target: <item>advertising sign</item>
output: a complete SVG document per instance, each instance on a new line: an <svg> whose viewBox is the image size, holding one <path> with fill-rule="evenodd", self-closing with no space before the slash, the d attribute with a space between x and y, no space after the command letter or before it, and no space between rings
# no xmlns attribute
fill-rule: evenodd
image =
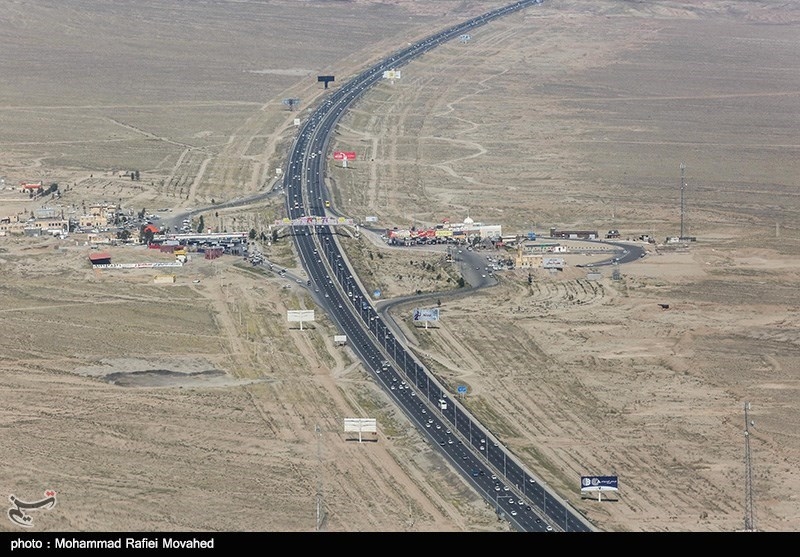
<svg viewBox="0 0 800 557"><path fill-rule="evenodd" d="M560 258L546 257L548 258L543 258L542 263L543 268L548 269L563 269L566 265L564 258Z"/></svg>
<svg viewBox="0 0 800 557"><path fill-rule="evenodd" d="M439 308L416 308L413 313L413 322L422 322L439 321Z"/></svg>
<svg viewBox="0 0 800 557"><path fill-rule="evenodd" d="M287 313L287 319L289 322L293 322L314 321L314 310L288 310Z"/></svg>
<svg viewBox="0 0 800 557"><path fill-rule="evenodd" d="M618 491L618 476L581 476L581 491Z"/></svg>
<svg viewBox="0 0 800 557"><path fill-rule="evenodd" d="M359 442L362 442L362 433L368 433L377 434L377 419L361 418L344 418L344 431L348 433L358 433Z"/></svg>
<svg viewBox="0 0 800 557"><path fill-rule="evenodd" d="M378 220L377 216L368 216L364 218L366 222L377 222Z"/></svg>
<svg viewBox="0 0 800 557"><path fill-rule="evenodd" d="M334 160L356 160L356 152L346 151L334 151L333 156Z"/></svg>
<svg viewBox="0 0 800 557"><path fill-rule="evenodd" d="M275 220L273 224L276 226L285 226L289 225L296 226L323 226L346 225L354 226L355 222L354 220L350 218L330 216L310 216L308 217L302 217L293 220L286 218Z"/></svg>

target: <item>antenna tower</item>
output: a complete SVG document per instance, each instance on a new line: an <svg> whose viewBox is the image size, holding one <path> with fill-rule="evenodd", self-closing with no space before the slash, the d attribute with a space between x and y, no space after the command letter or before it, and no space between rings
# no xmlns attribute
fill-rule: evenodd
<svg viewBox="0 0 800 557"><path fill-rule="evenodd" d="M680 238L682 241L685 237L684 223L685 211L685 188L686 184L685 179L685 164L681 162L680 167L681 174L680 197Z"/></svg>
<svg viewBox="0 0 800 557"><path fill-rule="evenodd" d="M750 406L750 402L745 402L744 406L745 418L745 485L746 497L745 506L744 531L756 531L754 507L753 502L752 467L750 448L750 435L749 428L755 424L749 420L748 413Z"/></svg>

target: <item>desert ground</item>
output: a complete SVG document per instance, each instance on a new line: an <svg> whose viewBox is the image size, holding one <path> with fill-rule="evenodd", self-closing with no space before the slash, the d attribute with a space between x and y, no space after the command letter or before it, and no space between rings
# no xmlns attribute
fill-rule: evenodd
<svg viewBox="0 0 800 557"><path fill-rule="evenodd" d="M418 293L439 297L442 319L428 330L413 326L409 303L391 310L403 339L444 385L469 387L461 401L524 464L603 532L735 532L746 524L745 404L749 402L753 527L764 532L800 532L798 330L800 123L800 7L788 2L725 0L654 2L550 0L474 31L469 41L448 43L402 69L402 79L378 84L342 119L332 149L355 150L359 158L346 168L329 160L327 179L337 212L360 220L373 215L384 228L432 225L446 219L502 224L504 234L560 229L619 230L625 240L650 235L646 257L590 280L585 264L594 258L573 252L564 271L502 271L491 289L458 289L459 268L437 251L387 247L369 233L340 238L367 292L380 288L381 302ZM511 530L390 402L348 347L334 344L335 326L322 312L304 331L286 320L286 310L317 307L305 286L253 267L239 257L191 258L170 284L154 284L153 269L92 270L85 237L22 237L0 236L0 443L5 453L0 482L7 494L33 501L52 488L57 506L33 513L32 531L499 532ZM11 5L3 12L0 96L0 176L8 187L25 179L60 183L60 199L28 199L9 188L0 191L0 218L54 205L72 215L85 204L107 201L138 210L169 207L175 214L204 206L209 227L265 230L285 213L280 197L236 210L214 211L213 204L271 188L296 131L293 121L326 96L315 75L336 74L336 84L392 50L505 2L426 0L330 2L107 2L53 0ZM620 491L602 502L579 493L581 475L618 475ZM360 443L341 431L344 417L375 417L380 427L376 440ZM301 275L289 237L259 247L268 259ZM113 262L168 261L171 257L140 246L109 246ZM142 171L139 183L119 175L133 167ZM302 100L293 112L282 101L291 96ZM696 241L666 244L682 232ZM681 163L687 182L681 204ZM21 530L6 519L0 531Z"/></svg>

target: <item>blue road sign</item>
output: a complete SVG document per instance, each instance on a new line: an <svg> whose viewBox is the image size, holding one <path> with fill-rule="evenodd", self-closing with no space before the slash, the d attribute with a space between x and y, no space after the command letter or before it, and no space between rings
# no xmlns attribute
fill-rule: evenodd
<svg viewBox="0 0 800 557"><path fill-rule="evenodd" d="M458 387L457 385L457 392L460 394L465 394L467 391L467 387L463 385L459 385Z"/></svg>
<svg viewBox="0 0 800 557"><path fill-rule="evenodd" d="M377 289L373 292L373 296L376 298L380 297L381 293L381 290Z"/></svg>

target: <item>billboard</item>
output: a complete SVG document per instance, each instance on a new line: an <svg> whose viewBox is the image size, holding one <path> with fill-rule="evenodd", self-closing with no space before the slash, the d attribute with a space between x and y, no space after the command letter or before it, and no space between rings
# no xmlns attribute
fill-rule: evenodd
<svg viewBox="0 0 800 557"><path fill-rule="evenodd" d="M334 160L356 160L356 152L348 151L334 151L333 156Z"/></svg>
<svg viewBox="0 0 800 557"><path fill-rule="evenodd" d="M543 268L548 269L563 269L566 265L565 260L562 258L547 257L542 259L542 264Z"/></svg>
<svg viewBox="0 0 800 557"><path fill-rule="evenodd" d="M375 434L371 436L377 442L376 433L377 435L377 423L376 419L362 418L344 418L344 431L347 433L357 433L358 435L359 442L361 442L363 433Z"/></svg>
<svg viewBox="0 0 800 557"><path fill-rule="evenodd" d="M401 70L387 70L383 72L383 78L386 79L400 79L401 77Z"/></svg>
<svg viewBox="0 0 800 557"><path fill-rule="evenodd" d="M377 423L376 419L360 418L344 418L344 432L366 432L377 433Z"/></svg>
<svg viewBox="0 0 800 557"><path fill-rule="evenodd" d="M273 222L273 226L323 226L348 225L353 226L356 222L351 218L328 216L308 216L295 219L284 218Z"/></svg>
<svg viewBox="0 0 800 557"><path fill-rule="evenodd" d="M287 310L287 319L289 322L293 322L314 321L314 310Z"/></svg>
<svg viewBox="0 0 800 557"><path fill-rule="evenodd" d="M377 216L368 216L364 218L366 222L377 222L378 220Z"/></svg>
<svg viewBox="0 0 800 557"><path fill-rule="evenodd" d="M581 491L618 491L618 476L581 476Z"/></svg>
<svg viewBox="0 0 800 557"><path fill-rule="evenodd" d="M439 321L439 308L418 308L413 310L413 322L422 322Z"/></svg>

